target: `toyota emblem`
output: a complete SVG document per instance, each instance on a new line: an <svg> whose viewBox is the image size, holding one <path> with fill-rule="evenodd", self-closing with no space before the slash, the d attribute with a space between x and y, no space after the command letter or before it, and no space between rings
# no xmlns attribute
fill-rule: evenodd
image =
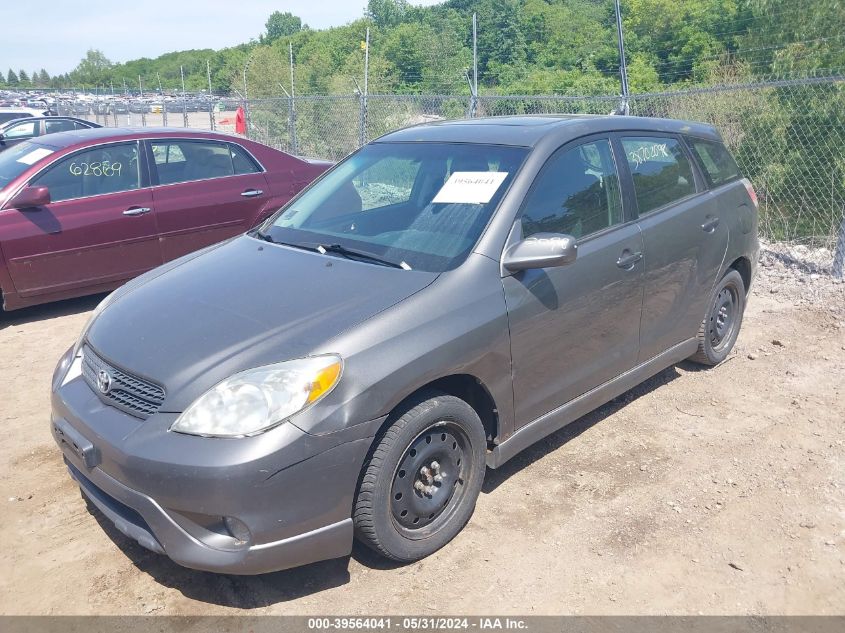
<svg viewBox="0 0 845 633"><path fill-rule="evenodd" d="M112 385L113 380L111 375L107 371L103 370L99 370L97 378L97 385L99 390L103 395L107 394L111 391Z"/></svg>

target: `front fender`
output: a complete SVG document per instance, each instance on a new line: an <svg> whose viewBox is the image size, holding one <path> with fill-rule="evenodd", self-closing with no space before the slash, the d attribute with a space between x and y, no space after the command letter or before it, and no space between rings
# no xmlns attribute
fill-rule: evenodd
<svg viewBox="0 0 845 633"><path fill-rule="evenodd" d="M458 269L442 274L430 286L321 346L317 353L339 353L344 359L344 373L336 389L317 406L296 417L293 422L307 433L318 434L330 433L389 414L403 400L422 387L438 379L457 374L472 375L485 386L493 400L499 414L499 437L507 437L513 430L513 399L509 332L506 307L497 263L481 255L473 255Z"/></svg>

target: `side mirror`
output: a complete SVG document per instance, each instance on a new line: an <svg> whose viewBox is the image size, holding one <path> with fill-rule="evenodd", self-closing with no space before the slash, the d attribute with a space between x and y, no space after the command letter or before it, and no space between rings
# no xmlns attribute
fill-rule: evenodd
<svg viewBox="0 0 845 633"><path fill-rule="evenodd" d="M551 233L538 233L513 245L505 252L502 264L505 269L511 272L517 272L522 270L562 266L575 261L577 254L577 244L574 237L567 235Z"/></svg>
<svg viewBox="0 0 845 633"><path fill-rule="evenodd" d="M26 209L47 206L51 201L51 196L48 187L44 186L34 186L32 187L26 187L10 200L6 207L11 208Z"/></svg>

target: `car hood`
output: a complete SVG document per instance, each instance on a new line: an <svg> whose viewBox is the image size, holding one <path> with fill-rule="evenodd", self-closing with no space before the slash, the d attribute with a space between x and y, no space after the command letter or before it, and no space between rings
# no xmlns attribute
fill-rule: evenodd
<svg viewBox="0 0 845 633"><path fill-rule="evenodd" d="M104 309L88 330L87 341L102 357L123 370L163 385L166 392L162 412L181 412L200 395L220 381L242 370L308 355L335 336L425 288L437 278L435 273L401 270L269 244L244 235L195 256L188 256L135 280Z"/></svg>

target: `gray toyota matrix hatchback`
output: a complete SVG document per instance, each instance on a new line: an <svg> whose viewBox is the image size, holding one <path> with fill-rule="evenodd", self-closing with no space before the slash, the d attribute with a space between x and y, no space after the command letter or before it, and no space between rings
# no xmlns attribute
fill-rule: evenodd
<svg viewBox="0 0 845 633"><path fill-rule="evenodd" d="M52 432L83 495L127 536L187 567L238 574L263 573L350 554L354 537L389 558L408 562L429 555L456 536L472 515L486 468L496 468L523 449L676 362L689 358L711 366L725 359L737 338L759 248L756 196L712 127L655 118L603 117L508 117L423 125L388 134L346 158L255 230L159 267L120 288L99 304L76 344L61 358L52 382Z"/></svg>

